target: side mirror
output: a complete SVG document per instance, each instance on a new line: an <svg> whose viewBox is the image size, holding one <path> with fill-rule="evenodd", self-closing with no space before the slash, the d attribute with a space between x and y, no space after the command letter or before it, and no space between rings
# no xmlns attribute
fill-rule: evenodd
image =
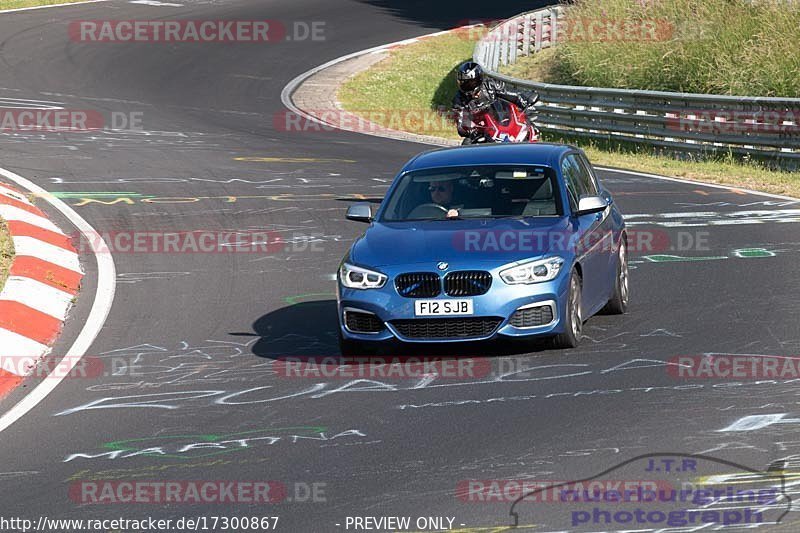
<svg viewBox="0 0 800 533"><path fill-rule="evenodd" d="M368 223L372 222L372 211L371 206L367 203L357 203L359 204L354 204L349 207L346 214L346 219L349 220Z"/></svg>
<svg viewBox="0 0 800 533"><path fill-rule="evenodd" d="M600 196L588 196L580 198L577 211L578 216L603 212L610 204L610 202Z"/></svg>

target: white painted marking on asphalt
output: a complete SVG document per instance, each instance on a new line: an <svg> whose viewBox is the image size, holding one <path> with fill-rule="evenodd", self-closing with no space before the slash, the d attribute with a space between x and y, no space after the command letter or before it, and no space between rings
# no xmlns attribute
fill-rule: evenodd
<svg viewBox="0 0 800 533"><path fill-rule="evenodd" d="M6 281L5 285L0 293L0 300L15 301L60 320L64 319L70 307L73 295L59 289L30 278L18 276L11 276Z"/></svg>
<svg viewBox="0 0 800 533"><path fill-rule="evenodd" d="M800 199L788 196L752 190L734 186L728 186L716 184L712 184L654 174L625 170L598 166L593 167L598 170L636 176L645 177L668 181L729 191L739 191L748 194L773 198L791 201L798 201Z"/></svg>
<svg viewBox="0 0 800 533"><path fill-rule="evenodd" d="M48 5L19 8L3 10L0 10L0 14L7 13L25 11L33 10L50 8L71 6L90 3L104 2L109 0L81 0L83 1Z"/></svg>
<svg viewBox="0 0 800 533"><path fill-rule="evenodd" d="M113 304L116 282L116 270L112 255L107 252L99 252L104 248L109 249L107 243L102 239L96 239L98 232L68 205L28 179L0 167L0 175L14 182L21 187L42 197L73 223L90 243L97 262L97 287L92 307L84 325L73 344L67 352L63 361L66 371L43 381L8 411L0 417L0 433L6 429L30 411L53 391L64 377L68 375L89 349L100 332Z"/></svg>
<svg viewBox="0 0 800 533"><path fill-rule="evenodd" d="M81 274L83 273L80 264L78 255L74 252L37 239L32 237L24 236L12 236L16 256L28 256L35 257Z"/></svg>
<svg viewBox="0 0 800 533"><path fill-rule="evenodd" d="M631 226L642 225L655 225L667 227L689 227L731 225L747 225L767 223L793 223L800 222L800 209L775 209L773 210L752 210L707 212L677 212L646 214L630 214L624 215L627 225Z"/></svg>
<svg viewBox="0 0 800 533"><path fill-rule="evenodd" d="M13 358L10 364L0 366L4 370L19 375L19 371L14 370L19 367L17 358L24 357L40 358L48 352L48 347L34 340L12 331L0 327L0 346L2 346L2 353L0 353L0 363L3 357L9 358Z"/></svg>
<svg viewBox="0 0 800 533"><path fill-rule="evenodd" d="M16 98L0 97L0 102L2 102L4 108L8 104L29 105L31 104L42 105L46 108L59 109L63 109L63 102L48 101L33 99L24 99Z"/></svg>
<svg viewBox="0 0 800 533"><path fill-rule="evenodd" d="M25 222L38 227L64 235L63 232L54 224L49 220L43 217L14 206L0 204L0 216L6 220L11 221L16 221Z"/></svg>
<svg viewBox="0 0 800 533"><path fill-rule="evenodd" d="M168 7L184 7L184 4L170 3L165 3L154 0L132 0L128 3L132 4L136 4L153 6Z"/></svg>
<svg viewBox="0 0 800 533"><path fill-rule="evenodd" d="M785 419L786 413L778 414L752 415L740 418L725 428L718 430L718 432L747 431L755 431L777 423L795 422L798 420L791 420Z"/></svg>

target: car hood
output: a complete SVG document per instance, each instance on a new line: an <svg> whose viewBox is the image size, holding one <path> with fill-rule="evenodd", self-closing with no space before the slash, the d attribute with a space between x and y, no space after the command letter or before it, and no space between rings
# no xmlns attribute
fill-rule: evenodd
<svg viewBox="0 0 800 533"><path fill-rule="evenodd" d="M456 220L391 223L373 223L363 236L354 243L350 252L350 261L358 265L371 267L425 263L434 265L440 261L457 263L470 262L490 262L499 265L552 253L559 253L567 250L571 226L567 217L548 217L546 218L470 220Z"/></svg>

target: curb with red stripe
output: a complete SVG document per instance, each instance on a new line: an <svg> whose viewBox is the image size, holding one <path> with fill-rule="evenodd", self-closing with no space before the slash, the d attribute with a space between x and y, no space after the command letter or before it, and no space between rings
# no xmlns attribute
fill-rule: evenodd
<svg viewBox="0 0 800 533"><path fill-rule="evenodd" d="M6 222L14 245L15 255L8 278L0 293L0 398L14 389L35 366L37 361L49 353L52 344L60 332L64 321L78 291L83 274L78 254L68 237L38 208L22 193L4 183L0 183L0 215Z"/></svg>

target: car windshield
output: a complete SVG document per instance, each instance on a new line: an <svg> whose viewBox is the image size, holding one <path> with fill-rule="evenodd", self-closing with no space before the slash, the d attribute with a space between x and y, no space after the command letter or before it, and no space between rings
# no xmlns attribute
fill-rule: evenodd
<svg viewBox="0 0 800 533"><path fill-rule="evenodd" d="M395 222L421 220L432 220L556 216L561 214L554 172L551 168L542 166L490 166L453 167L421 170L404 174L386 202L380 220L384 222Z"/></svg>

